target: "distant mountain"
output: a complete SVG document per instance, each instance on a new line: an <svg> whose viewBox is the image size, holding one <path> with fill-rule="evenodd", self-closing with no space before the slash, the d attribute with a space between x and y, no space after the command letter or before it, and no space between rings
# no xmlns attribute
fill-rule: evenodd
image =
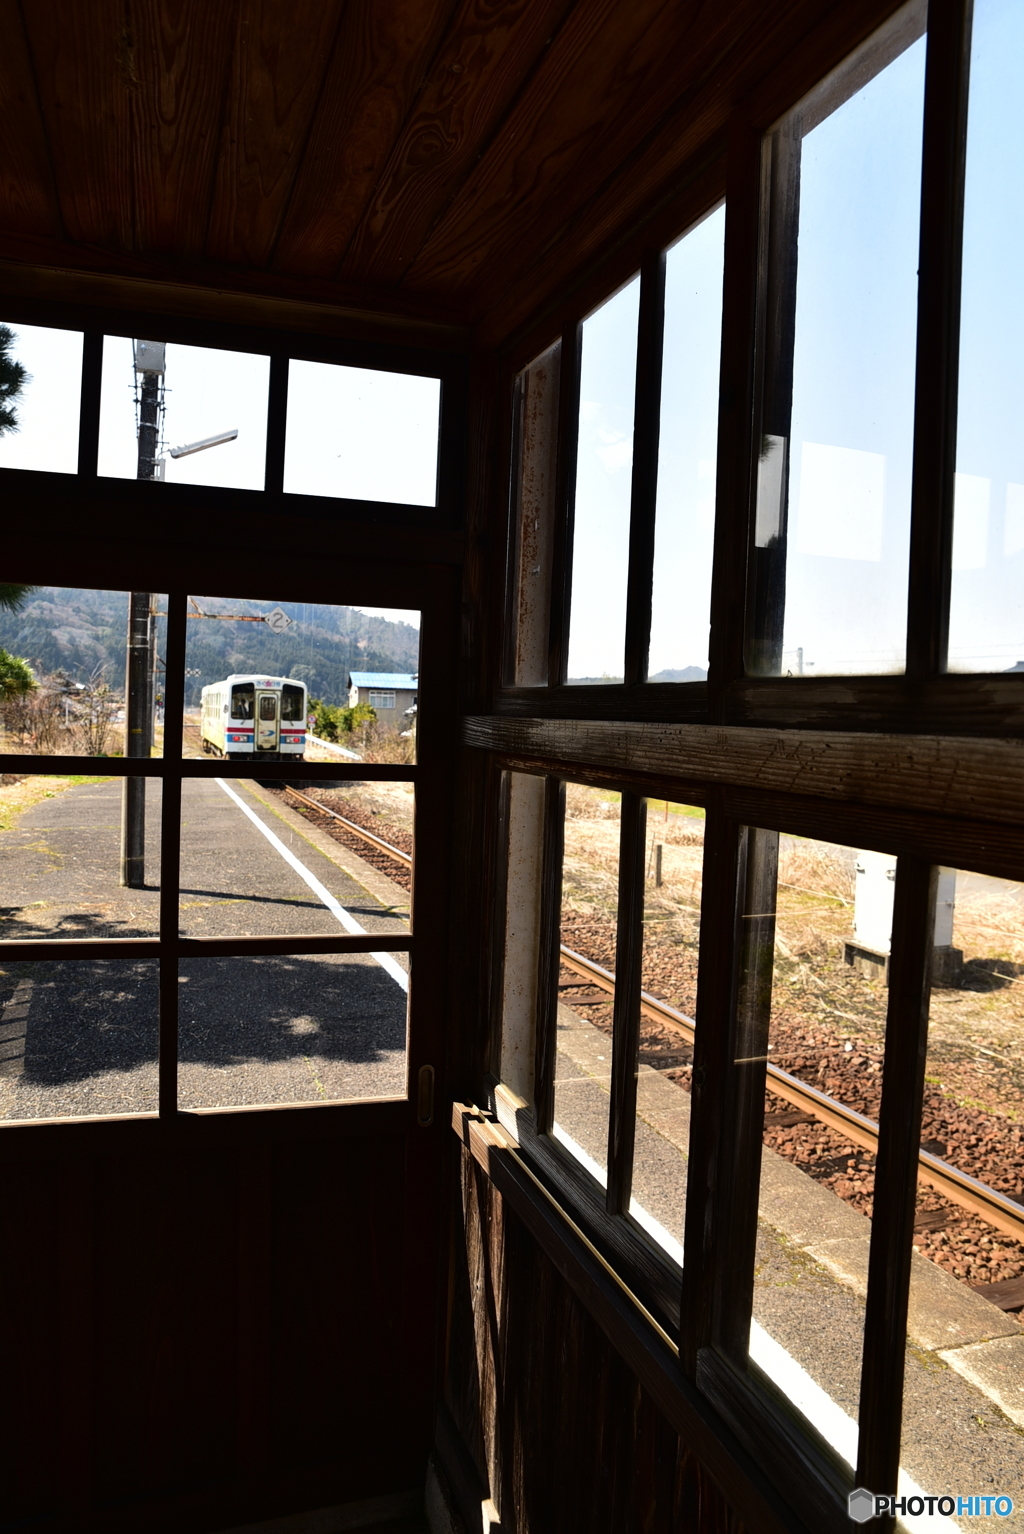
<svg viewBox="0 0 1024 1534"><path fill-rule="evenodd" d="M648 677L649 682L685 682L706 680L707 672L702 667L690 666L682 669L664 669ZM568 683L574 685L594 685L622 683L623 677L605 675L604 676L574 677L568 679Z"/></svg>
<svg viewBox="0 0 1024 1534"><path fill-rule="evenodd" d="M243 601L197 596L196 601L203 613L258 615L279 606L294 622L279 636L265 624L194 616L188 624L187 669L200 674L186 679L186 704L197 704L202 686L235 673L265 671L270 675L290 675L306 682L311 694L332 703L346 703L348 670L417 671L420 634L410 625L364 614L346 606ZM0 647L25 658L39 672L65 671L75 681L86 681L99 671L116 690L124 687L127 610L127 593L41 586L20 613L0 613ZM163 657L165 620L157 620L157 652Z"/></svg>
<svg viewBox="0 0 1024 1534"><path fill-rule="evenodd" d="M650 676L648 680L652 682L679 682L702 681L707 680L707 671L700 667L692 666L680 669L664 669Z"/></svg>

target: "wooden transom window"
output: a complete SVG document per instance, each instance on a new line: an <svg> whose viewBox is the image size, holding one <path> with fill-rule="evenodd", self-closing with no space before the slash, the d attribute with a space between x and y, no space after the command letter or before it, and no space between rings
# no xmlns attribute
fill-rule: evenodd
<svg viewBox="0 0 1024 1534"><path fill-rule="evenodd" d="M1024 1107L1024 941L1022 496L1016 409L1024 328L1014 265L1022 156L1009 74L1024 42L1013 8L983 0L972 7L908 5L798 100L749 102L731 140L726 209L690 206L677 244L648 253L638 273L612 271L605 303L582 305L546 350L514 362L511 538L502 677L491 712L467 720L465 738L496 763L503 897L495 919L495 1020L487 1081L494 1113L677 1348L681 1375L773 1473L807 1527L845 1529L852 1490L900 1498L900 1518L932 1507L957 1526L956 1496L975 1481L1021 1504L1019 1431L1024 1425L1024 1225L1019 1123ZM953 1448L941 1461L932 1442L936 1417Z"/></svg>

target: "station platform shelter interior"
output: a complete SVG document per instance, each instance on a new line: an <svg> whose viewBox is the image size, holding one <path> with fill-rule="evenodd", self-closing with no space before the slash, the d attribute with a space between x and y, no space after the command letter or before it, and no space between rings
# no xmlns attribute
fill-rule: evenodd
<svg viewBox="0 0 1024 1534"><path fill-rule="evenodd" d="M73 776L83 813L107 817L131 772L144 782L161 882L129 937L33 921L29 895L0 894L0 1104L3 1177L3 1415L0 1529L59 1534L327 1534L361 1527L501 1534L819 1534L851 1528L849 1494L862 1487L879 1530L938 1500L929 1529L983 1526L948 1495L1014 1496L1024 1518L1024 1331L993 1264L974 1287L922 1256L920 1200L956 1155L926 1130L934 1042L975 960L941 911L1022 879L1024 474L1019 449L1019 230L1024 154L1014 107L1024 36L1016 7L997 0L300 0L32 2L1 12L0 322L19 336L60 334L75 374L48 426L45 462L17 459L17 432L0 433L3 580L32 586L159 594L162 754L96 757L4 728L4 774ZM260 764L189 753L189 625L201 601L311 607L419 614L419 653L360 668L416 675L416 710L402 750ZM256 478L231 481L242 440L138 474L107 452L115 360L143 338L167 345L166 375L123 368L145 418L147 375L173 420L175 357L208 355L210 430L235 426L225 356L264 400ZM270 1015L299 1081L318 1025L309 965L326 960L401 1007L387 1049L363 1018L359 1060L305 1088L251 1086L216 1096L214 1074L248 1070L244 1044L211 1046L200 1090L191 1051L244 1001L255 1039ZM189 925L195 826L231 812L255 848L296 865L318 925ZM278 801L298 775L309 792L407 788L415 843L413 879L332 860L330 836ZM811 1109L779 1064L782 983L820 996L814 1021L875 1083L839 1112L822 1064ZM95 1037L138 1025L149 1096L91 1107L84 1035L94 986L115 998ZM820 1111L872 1158L837 1191L787 1160L785 1135ZM803 895L828 901L846 988L784 934ZM698 880L676 913L688 980L658 992L654 927L684 862ZM1011 1250L1019 1196L964 1160L959 1183ZM65 1041L37 1058L78 1071L76 1097L26 1096L32 1027ZM41 793L18 843L49 878L44 828L69 824ZM1012 1029L984 1044L1008 1104L1020 1059ZM842 998L854 985L873 1021L869 1041ZM995 1124L1012 1167L1017 1122L1009 1108ZM259 965L293 975L271 998Z"/></svg>

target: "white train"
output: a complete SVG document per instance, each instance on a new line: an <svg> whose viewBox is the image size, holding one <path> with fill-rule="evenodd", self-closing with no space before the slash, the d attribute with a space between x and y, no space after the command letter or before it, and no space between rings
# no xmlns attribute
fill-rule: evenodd
<svg viewBox="0 0 1024 1534"><path fill-rule="evenodd" d="M229 758L259 758L265 760L303 760L306 740L308 698L305 684L294 679L256 675L230 675L226 680L203 687L201 695L201 737L203 750L208 754Z"/></svg>

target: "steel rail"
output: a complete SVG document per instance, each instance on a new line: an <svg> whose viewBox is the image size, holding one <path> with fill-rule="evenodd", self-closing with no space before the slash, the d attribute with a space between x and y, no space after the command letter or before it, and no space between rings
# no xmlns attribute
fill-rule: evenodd
<svg viewBox="0 0 1024 1534"><path fill-rule="evenodd" d="M285 784L286 791L320 813L325 814L338 821L350 831L363 839L369 844L391 856L410 868L412 864L412 857L315 800L301 793L290 785Z"/></svg>
<svg viewBox="0 0 1024 1534"><path fill-rule="evenodd" d="M1024 1208L1010 1197L990 1187L924 1150L919 1153L918 1179L955 1204L979 1216L1011 1238L1024 1242ZM769 1090L829 1126L861 1148L877 1152L878 1124L768 1062L767 1067ZM692 1044L695 1030L694 1020L642 990L641 1013L672 1028ZM599 988L614 995L615 977L604 968L563 946L561 962Z"/></svg>
<svg viewBox="0 0 1024 1534"><path fill-rule="evenodd" d="M976 1214L1003 1233L1024 1244L1024 1208L1014 1200L928 1152L919 1151L918 1180L958 1206ZM877 1152L878 1124L769 1062L766 1066L769 1088L776 1095L809 1114L860 1147L873 1153ZM641 990L641 1013L676 1030L692 1045L694 1037L694 1020L646 992ZM609 994L614 995L615 975L562 944L561 958L564 965ZM330 816L375 847L409 866L412 860L409 855L289 786L287 791L315 809Z"/></svg>

